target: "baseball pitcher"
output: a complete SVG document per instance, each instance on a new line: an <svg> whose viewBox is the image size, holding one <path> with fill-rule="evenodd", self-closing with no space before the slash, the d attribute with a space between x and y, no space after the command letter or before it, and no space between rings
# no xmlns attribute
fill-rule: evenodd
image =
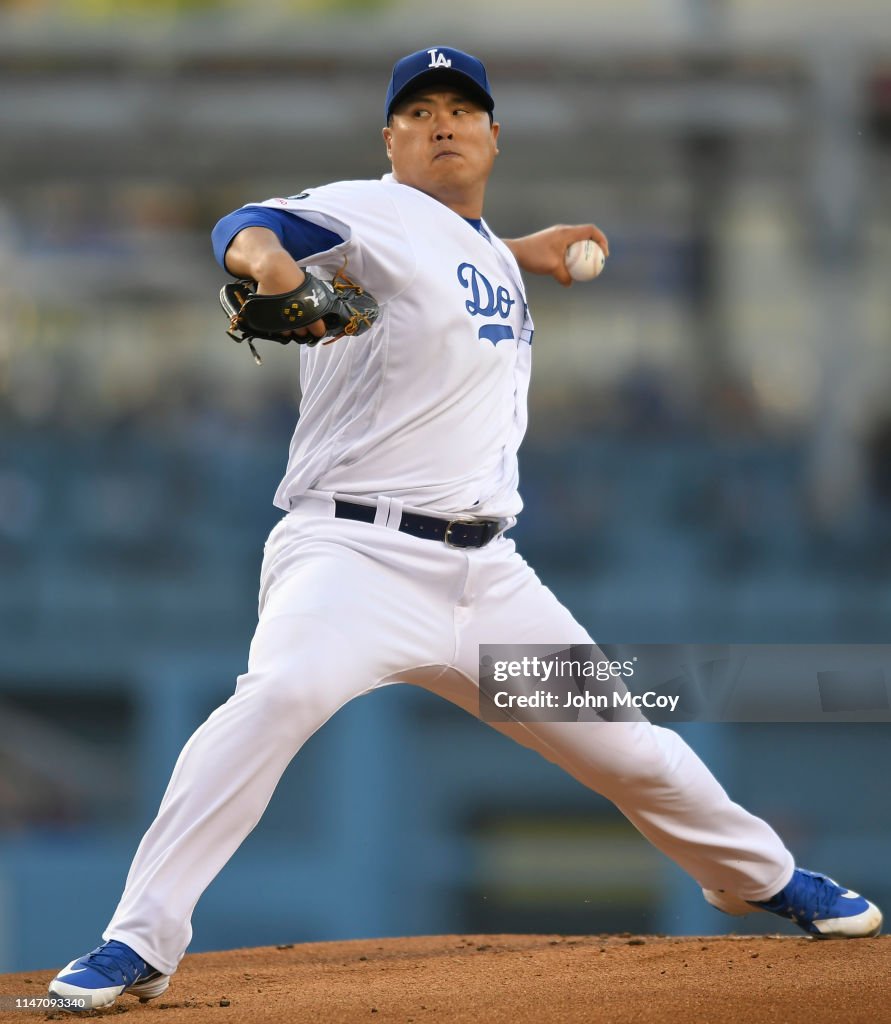
<svg viewBox="0 0 891 1024"><path fill-rule="evenodd" d="M232 337L262 345L265 339L299 344L302 399L284 476L273 499L283 514L267 541L261 574L259 617L246 668L231 696L191 737L178 759L159 810L136 852L121 899L97 949L68 964L49 985L57 997L86 996L94 1007L111 1004L124 990L146 1000L164 992L191 940L191 914L200 896L260 819L285 768L307 739L352 698L395 682L415 683L474 713L478 711L479 644L591 644L590 636L520 557L508 532L522 511L516 455L524 434L534 330L521 273L545 274L569 285L564 253L572 243L589 238L608 254L608 241L594 225L556 226L516 240L502 240L482 217L486 185L498 153L499 131L488 74L478 58L438 45L398 60L385 95L383 139L391 170L379 180L342 181L245 206L219 221L213 239L217 258L234 279L221 294ZM696 879L710 902L731 914L765 910L790 918L816 937L855 937L877 935L883 918L875 905L825 876L800 869L773 828L732 801L699 758L677 734L642 719L607 722L594 717L578 722L500 723L494 726L614 802L644 836Z"/></svg>

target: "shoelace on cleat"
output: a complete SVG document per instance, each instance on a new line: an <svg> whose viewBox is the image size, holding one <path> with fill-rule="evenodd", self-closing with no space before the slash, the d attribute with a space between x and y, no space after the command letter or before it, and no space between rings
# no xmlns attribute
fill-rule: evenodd
<svg viewBox="0 0 891 1024"><path fill-rule="evenodd" d="M124 951L110 952L99 947L81 959L83 964L92 968L116 984L123 978L125 986L130 986L144 973L150 970L149 966L144 960L129 958Z"/></svg>
<svg viewBox="0 0 891 1024"><path fill-rule="evenodd" d="M807 901L808 906L803 906L799 889L803 889L808 883L803 883L799 886L791 885L764 905L774 910L786 910L797 918L812 922L828 917L838 896L843 890L822 875L816 874L805 876L813 888Z"/></svg>

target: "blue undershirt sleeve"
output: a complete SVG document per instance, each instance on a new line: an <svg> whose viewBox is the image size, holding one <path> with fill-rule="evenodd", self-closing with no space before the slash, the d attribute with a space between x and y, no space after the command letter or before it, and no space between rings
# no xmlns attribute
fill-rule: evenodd
<svg viewBox="0 0 891 1024"><path fill-rule="evenodd" d="M212 230L212 241L215 258L225 271L225 254L232 240L239 231L250 226L267 227L276 234L286 251L297 261L329 250L344 241L339 235L325 228L315 225L292 213L267 207L251 206L241 208L221 219Z"/></svg>

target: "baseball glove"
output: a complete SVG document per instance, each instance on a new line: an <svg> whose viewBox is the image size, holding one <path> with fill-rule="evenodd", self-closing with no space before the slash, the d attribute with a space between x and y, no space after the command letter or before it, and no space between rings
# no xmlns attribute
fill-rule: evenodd
<svg viewBox="0 0 891 1024"><path fill-rule="evenodd" d="M286 344L292 341L312 347L320 341L329 344L346 335L358 335L370 329L379 315L379 307L374 298L349 279L341 269L329 283L306 273L305 280L298 288L286 293L271 295L257 295L255 281L239 280L225 284L220 291L220 303L229 320L227 334L238 342L247 341L257 364L262 362L253 344L253 339L264 339ZM299 336L292 332L318 320L324 321L326 332L321 338L311 335Z"/></svg>

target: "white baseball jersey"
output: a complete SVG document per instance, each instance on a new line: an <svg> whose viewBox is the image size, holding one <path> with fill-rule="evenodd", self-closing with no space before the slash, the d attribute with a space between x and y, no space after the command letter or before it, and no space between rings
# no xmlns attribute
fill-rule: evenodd
<svg viewBox="0 0 891 1024"><path fill-rule="evenodd" d="M477 516L506 517L519 513L517 452L525 430L533 328L520 272L511 251L482 224L485 234L438 201L413 188L398 183L388 174L383 179L339 182L257 205L284 208L343 237L344 243L301 262L312 273L329 280L346 263L346 274L372 294L381 305L382 313L372 331L328 345L301 348L301 404L299 421L292 439L287 470L274 502L287 511L293 500L311 489L367 497L389 495L409 505L443 513L471 512Z"/></svg>

